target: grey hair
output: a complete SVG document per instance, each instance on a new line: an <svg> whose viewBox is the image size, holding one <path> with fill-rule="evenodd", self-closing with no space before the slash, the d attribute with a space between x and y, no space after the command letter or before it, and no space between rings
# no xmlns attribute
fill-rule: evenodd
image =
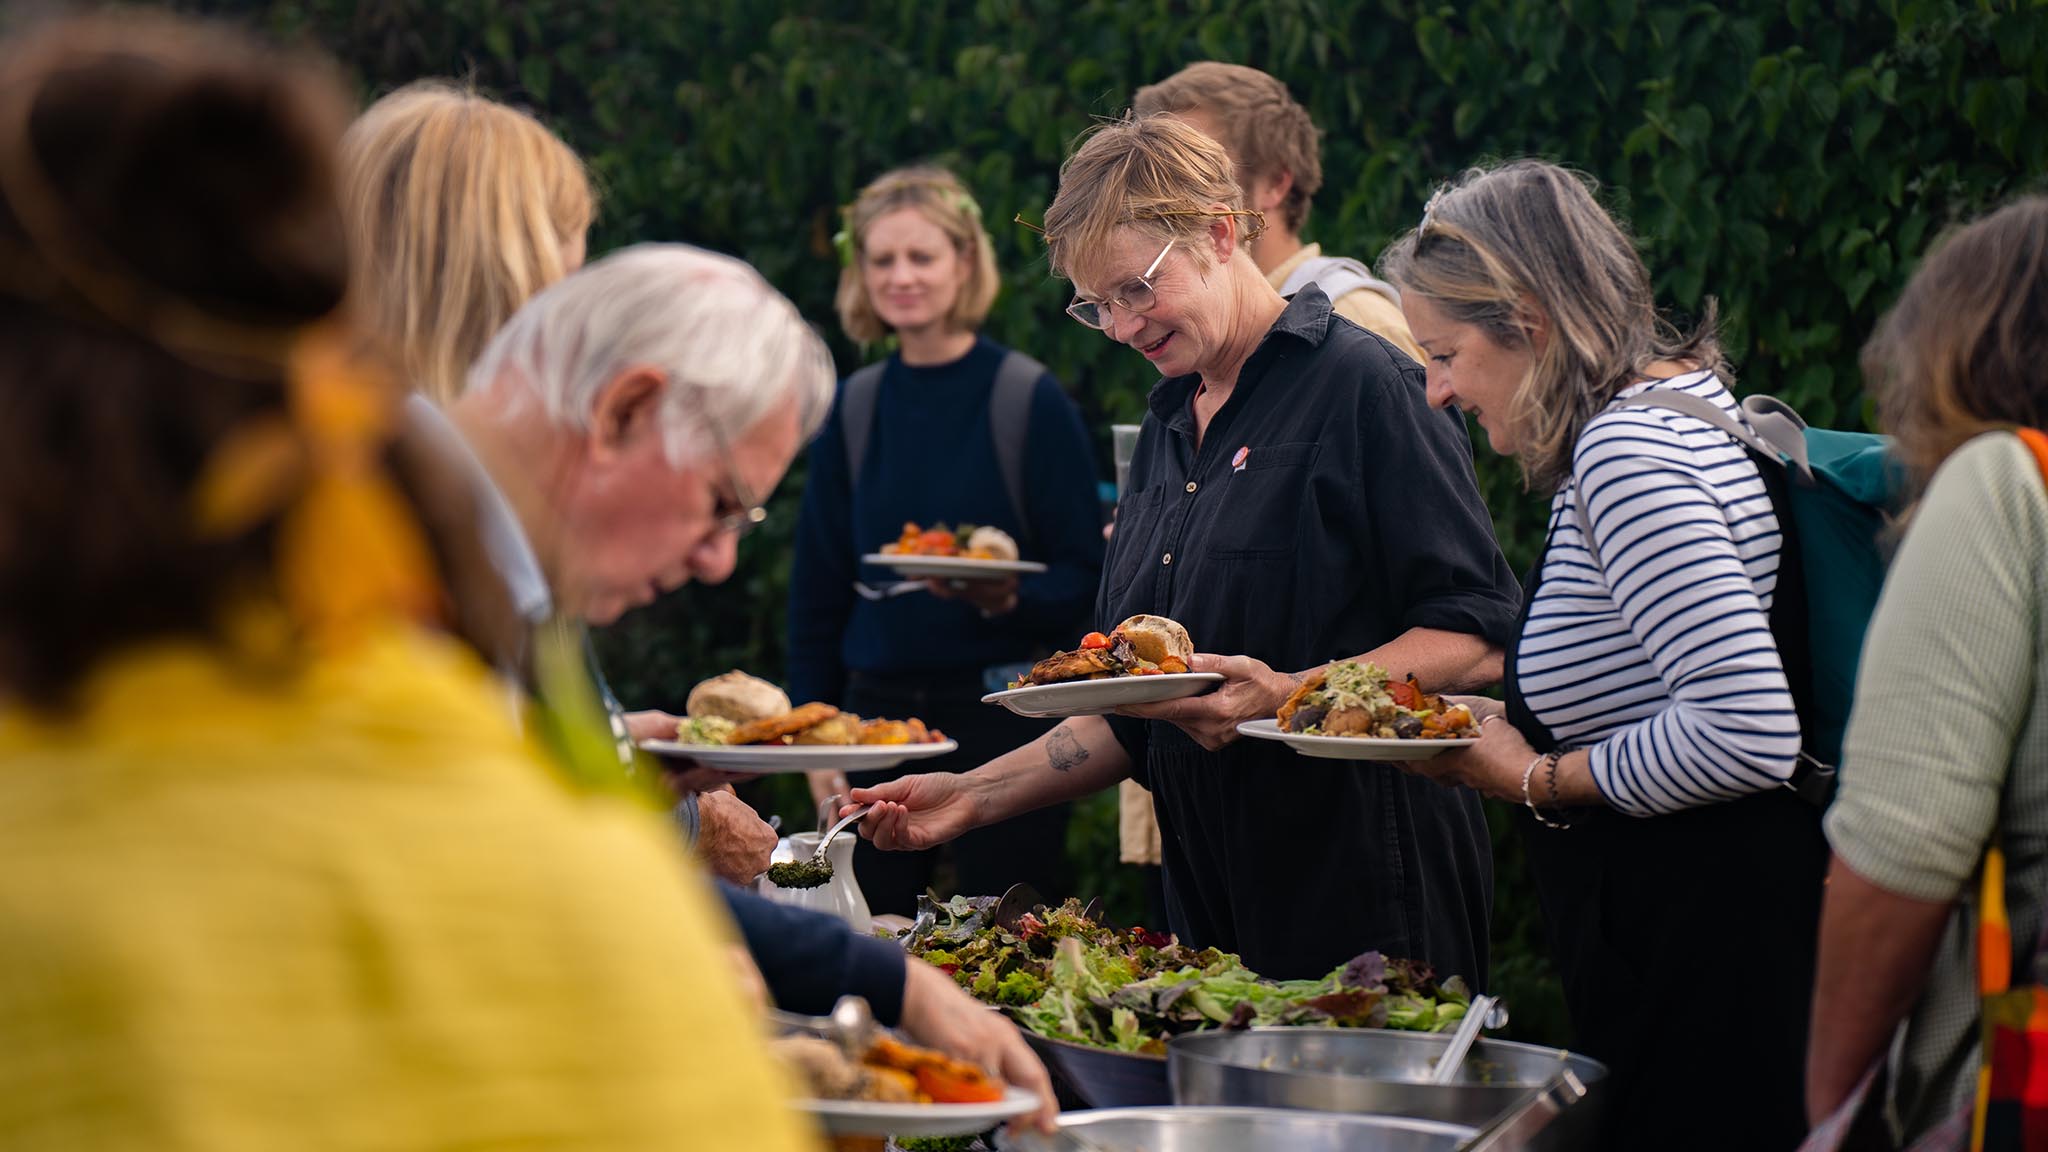
<svg viewBox="0 0 2048 1152"><path fill-rule="evenodd" d="M711 431L728 444L780 407L794 403L806 441L823 423L834 397L836 374L826 345L793 305L748 264L734 258L682 244L641 244L610 254L547 288L527 302L492 339L469 372L466 390L510 389L514 404L522 395L540 403L554 425L587 431L598 392L625 371L642 366L662 372L669 385L660 409L667 457L677 465L701 458L712 448Z"/></svg>
<svg viewBox="0 0 2048 1152"><path fill-rule="evenodd" d="M1536 329L1547 324L1550 336L1504 414L1516 429L1525 486L1547 494L1570 477L1575 445L1584 427L1625 387L1646 377L1660 360L1710 367L1731 387L1734 381L1716 336L1716 304L1709 298L1696 328L1684 334L1659 315L1649 273L1626 230L1597 202L1591 179L1543 160L1518 160L1466 172L1431 195L1418 228L1397 239L1382 255L1379 269L1404 293L1414 293L1508 347L1531 347Z"/></svg>

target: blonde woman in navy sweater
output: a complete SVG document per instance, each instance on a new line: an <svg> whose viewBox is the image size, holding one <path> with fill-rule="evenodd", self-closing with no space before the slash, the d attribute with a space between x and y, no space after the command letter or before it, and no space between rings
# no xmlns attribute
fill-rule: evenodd
<svg viewBox="0 0 2048 1152"><path fill-rule="evenodd" d="M1416 767L1525 808L1525 842L1580 1049L1611 1066L1609 1148L1792 1148L1806 1130L1800 1090L1824 847L1816 810L1788 788L1801 746L1800 725L1769 617L1779 589L1783 536L1762 471L1730 435L1682 410L1624 404L1638 394L1680 394L1741 420L1710 322L1684 336L1658 318L1647 271L1631 242L1572 172L1525 160L1466 175L1433 198L1421 224L1382 257L1426 358L1430 402L1475 416L1496 451L1516 457L1530 488L1551 496L1550 530L1505 661L1506 708L1490 703L1480 744ZM1750 1089L1739 1109L1720 1106L1713 1087L1739 1066ZM1741 1011L1712 993L1741 971Z"/></svg>
<svg viewBox="0 0 2048 1152"><path fill-rule="evenodd" d="M837 306L845 332L863 346L894 336L896 351L844 382L830 419L812 446L791 582L789 684L792 699L828 701L863 715L918 716L960 742L960 751L919 769L962 770L1038 736L1049 726L978 703L1002 668L1074 643L1088 629L1103 548L1094 451L1078 411L1049 372L978 332L998 291L999 275L977 204L953 174L931 166L889 172L868 186L848 212ZM1024 558L1046 563L1047 573L997 581L931 582L921 591L871 601L856 594L856 582L878 589L898 579L892 571L860 565L859 558L897 539L905 523L997 526L1018 541ZM1058 805L982 831L951 846L959 891L986 895L1025 880L1054 900L1068 888L1061 866L1068 809ZM883 854L864 841L855 856L859 883L875 911L907 913L932 881L936 851ZM818 798L847 790L843 778L812 781ZM890 777L863 774L863 785Z"/></svg>

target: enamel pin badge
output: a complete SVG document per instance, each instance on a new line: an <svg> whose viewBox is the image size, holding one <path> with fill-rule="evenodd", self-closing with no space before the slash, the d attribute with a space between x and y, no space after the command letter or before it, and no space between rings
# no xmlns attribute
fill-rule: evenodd
<svg viewBox="0 0 2048 1152"><path fill-rule="evenodd" d="M1249 450L1247 446L1241 446L1232 457L1232 469L1233 473L1244 471L1249 457Z"/></svg>

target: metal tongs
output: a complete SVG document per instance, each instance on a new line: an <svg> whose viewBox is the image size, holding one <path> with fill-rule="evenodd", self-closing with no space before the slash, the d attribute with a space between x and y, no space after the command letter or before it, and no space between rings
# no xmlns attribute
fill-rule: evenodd
<svg viewBox="0 0 2048 1152"><path fill-rule="evenodd" d="M1568 1107L1582 1099L1587 1093L1587 1088L1561 1056L1557 1072L1546 1082L1482 1127L1470 1138L1456 1147L1455 1152L1514 1152L1527 1148L1537 1135Z"/></svg>

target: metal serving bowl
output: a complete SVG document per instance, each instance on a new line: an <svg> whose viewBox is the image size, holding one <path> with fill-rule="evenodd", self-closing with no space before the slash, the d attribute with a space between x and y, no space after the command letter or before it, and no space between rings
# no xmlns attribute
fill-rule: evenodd
<svg viewBox="0 0 2048 1152"><path fill-rule="evenodd" d="M1046 1038L1018 1024L1024 1038L1050 1070L1062 1105L1089 1108L1115 1108L1163 1106L1174 1102L1168 1083L1168 1059L1160 1056L1141 1055L1085 1046Z"/></svg>
<svg viewBox="0 0 2048 1152"><path fill-rule="evenodd" d="M1208 1031L1176 1037L1169 1044L1169 1074L1174 1100L1184 1105L1271 1107L1343 1113L1412 1117L1478 1127L1517 1103L1567 1065L1589 1089L1587 1096L1543 1130L1531 1147L1542 1150L1591 1147L1603 1108L1606 1067L1584 1056L1532 1045L1483 1039L1475 1043L1456 1080L1444 1086L1428 1082L1437 1058L1449 1044L1448 1035L1364 1029L1268 1028L1243 1031Z"/></svg>
<svg viewBox="0 0 2048 1152"><path fill-rule="evenodd" d="M1276 1109L1167 1107L1114 1109L1063 1114L1058 1127L1074 1139L1023 1132L999 1136L999 1147L1008 1152L1072 1152L1077 1143L1091 1152L1247 1152L1251 1150L1285 1150L1289 1152L1450 1152L1475 1132L1469 1127L1398 1117L1324 1114Z"/></svg>

